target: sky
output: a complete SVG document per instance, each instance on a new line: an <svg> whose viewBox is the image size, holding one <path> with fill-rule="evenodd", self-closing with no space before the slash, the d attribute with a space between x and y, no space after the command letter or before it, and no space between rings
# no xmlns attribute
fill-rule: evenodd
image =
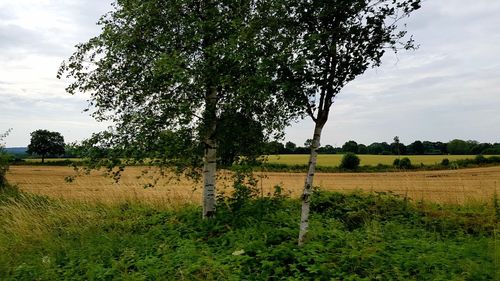
<svg viewBox="0 0 500 281"><path fill-rule="evenodd" d="M483 142L500 142L500 48L500 1L484 0L424 0L422 8L416 12L406 21L408 30L420 47L415 51L392 53L388 52L385 56L381 67L371 69L346 86L336 98L329 120L325 126L321 143L339 146L350 139L365 144L383 141L390 142L397 135L403 143L410 143L416 140L447 141L454 139L471 139ZM81 94L73 96L65 92L68 81L58 80L56 76L59 65L75 51L75 45L99 34L101 28L95 24L100 16L111 9L111 0L0 0L0 134L12 127L12 131L4 141L7 147L26 146L30 140L30 132L39 129L61 132L67 142L78 141L106 128L109 124L97 123L85 112L87 96ZM312 136L313 122L306 118L286 129L286 139L301 145Z"/></svg>

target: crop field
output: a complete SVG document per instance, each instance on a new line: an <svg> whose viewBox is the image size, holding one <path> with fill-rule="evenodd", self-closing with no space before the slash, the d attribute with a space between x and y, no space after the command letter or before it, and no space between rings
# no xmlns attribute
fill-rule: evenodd
<svg viewBox="0 0 500 281"><path fill-rule="evenodd" d="M420 165L421 162L425 165L430 165L439 164L445 157L451 161L462 159L474 159L476 155L405 155L401 157L408 157L411 161L413 165ZM268 162L271 163L295 165L307 164L309 155L301 154L288 154L286 155L272 155L268 156ZM358 155L361 160L360 165L375 165L379 164L392 165L394 160L399 157L396 155ZM317 164L320 166L330 166L332 167L339 166L343 155L341 154L319 154Z"/></svg>
<svg viewBox="0 0 500 281"><path fill-rule="evenodd" d="M110 204L119 203L126 201L137 201L146 202L155 206L174 207L187 203L200 202L201 195L200 184L186 179L160 179L157 185L152 188L143 188L153 180L148 176L141 176L146 167L127 167L118 183L96 171L88 175L78 177L74 182L65 182L64 177L74 175L74 171L68 167L30 166L12 166L8 174L8 180L16 185L22 190L51 197L72 200ZM443 203L461 204L471 202L491 202L495 191L500 193L500 167L487 167L470 169L416 172L370 173L317 173L315 179L315 185L324 190L339 191L346 191L361 190L369 192L393 192L410 198L416 201L420 200ZM259 181L258 186L262 191L262 195L274 191L274 186L279 185L293 197L298 197L302 191L305 174L299 173L285 173L268 172L256 174ZM226 172L219 175L218 192L230 192L230 174ZM155 171L150 168L150 175L154 175Z"/></svg>

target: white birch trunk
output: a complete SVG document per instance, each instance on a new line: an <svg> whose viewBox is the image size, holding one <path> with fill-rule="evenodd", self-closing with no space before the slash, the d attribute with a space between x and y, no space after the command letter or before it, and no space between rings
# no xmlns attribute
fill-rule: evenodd
<svg viewBox="0 0 500 281"><path fill-rule="evenodd" d="M313 138L311 148L309 164L308 173L306 177L303 194L302 195L302 205L300 227L298 242L298 245L301 246L304 244L305 236L307 234L309 223L310 201L311 196L316 165L317 159L317 149L319 148L321 135L323 127L317 124L315 126Z"/></svg>
<svg viewBox="0 0 500 281"><path fill-rule="evenodd" d="M216 148L217 146L215 138L216 122L216 106L217 92L215 88L212 88L206 98L206 112L205 116L208 120L204 142L205 146L203 162L204 162L203 177L203 182L204 186L203 191L203 218L210 218L215 216L216 202L216 158L217 152Z"/></svg>

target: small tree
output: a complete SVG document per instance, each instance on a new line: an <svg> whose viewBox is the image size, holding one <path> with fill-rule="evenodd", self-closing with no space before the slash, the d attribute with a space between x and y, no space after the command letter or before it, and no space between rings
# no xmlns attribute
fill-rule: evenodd
<svg viewBox="0 0 500 281"><path fill-rule="evenodd" d="M287 46L282 54L285 59L279 77L288 81L287 88L296 87L296 93L287 103L305 103L304 110L314 122L314 128L310 150L309 166L302 196L302 207L300 229L298 244L302 245L308 228L310 204L318 150L323 129L329 118L334 99L344 86L366 71L370 67L378 67L381 63L381 59L387 49L397 50L415 48L412 38L405 39L406 31L404 26L400 28L401 20L420 8L420 0L367 0L321 1L275 0L278 4L273 7L279 10L271 12L278 17L282 27L279 34L283 37L280 43Z"/></svg>
<svg viewBox="0 0 500 281"><path fill-rule="evenodd" d="M395 149L394 149L398 156L399 159L401 153L400 150L400 140L398 136L396 136L392 139L394 140L394 145Z"/></svg>
<svg viewBox="0 0 500 281"><path fill-rule="evenodd" d="M42 163L44 163L44 159L48 156L54 156L61 155L65 153L65 145L63 136L57 132L51 132L47 130L36 130L29 135L31 135L31 139L27 152L32 155L34 154L42 157Z"/></svg>
<svg viewBox="0 0 500 281"><path fill-rule="evenodd" d="M349 152L342 157L340 168L350 170L354 170L358 168L360 163L360 159L359 158L356 154Z"/></svg>
<svg viewBox="0 0 500 281"><path fill-rule="evenodd" d="M8 131L2 134L0 134L0 190L1 190L7 185L6 174L9 168L9 158L7 154L5 153L4 148L3 139L9 134L10 130L8 130Z"/></svg>

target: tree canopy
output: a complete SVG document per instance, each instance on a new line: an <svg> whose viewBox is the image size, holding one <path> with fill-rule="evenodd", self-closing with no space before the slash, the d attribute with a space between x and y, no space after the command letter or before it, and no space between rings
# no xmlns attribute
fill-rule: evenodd
<svg viewBox="0 0 500 281"><path fill-rule="evenodd" d="M30 134L31 136L30 144L28 146L27 152L30 154L34 154L38 155L42 157L42 164L46 156L56 156L61 155L65 153L65 145L63 136L58 132L53 132L46 130L36 130Z"/></svg>

